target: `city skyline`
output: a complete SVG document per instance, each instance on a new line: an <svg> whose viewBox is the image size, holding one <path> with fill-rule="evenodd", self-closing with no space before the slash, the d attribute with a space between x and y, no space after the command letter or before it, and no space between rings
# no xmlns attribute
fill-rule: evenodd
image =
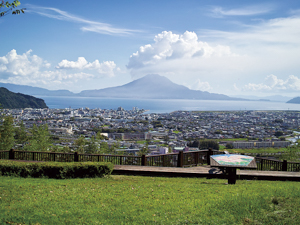
<svg viewBox="0 0 300 225"><path fill-rule="evenodd" d="M52 90L65 89L75 92L123 85L148 74L158 74L166 77L175 83L184 85L192 89L228 95L250 95L265 96L272 95L297 96L300 89L299 63L296 62L300 55L300 42L298 37L300 32L300 3L293 1L255 1L248 2L215 0L211 2L190 0L186 1L164 1L160 2L146 1L111 1L107 2L99 1L72 2L27 0L21 2L21 7L26 9L25 13L17 16L10 15L0 18L0 25L2 29L2 46L0 50L0 82L34 86Z"/></svg>

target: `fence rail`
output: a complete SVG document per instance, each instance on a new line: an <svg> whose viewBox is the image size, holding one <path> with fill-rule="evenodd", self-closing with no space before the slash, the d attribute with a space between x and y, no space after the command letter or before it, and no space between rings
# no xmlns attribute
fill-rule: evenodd
<svg viewBox="0 0 300 225"><path fill-rule="evenodd" d="M9 152L11 151L0 151L0 159L9 159Z"/></svg>
<svg viewBox="0 0 300 225"><path fill-rule="evenodd" d="M169 154L159 155L138 156L122 155L102 155L90 154L68 153L46 152L42 152L20 151L11 149L13 150L7 151L0 151L0 159L24 160L29 161L44 161L67 162L84 162L88 161L97 162L110 162L116 165L129 165L146 166L173 167L182 167L202 165L206 163L209 164L210 155L224 153L211 149L207 150L203 150L192 152L182 152Z"/></svg>
<svg viewBox="0 0 300 225"><path fill-rule="evenodd" d="M257 166L257 170L270 171L281 171L296 172L300 172L300 163L294 162L287 162L287 160L280 161L280 160L269 159L264 157L255 157Z"/></svg>
<svg viewBox="0 0 300 225"><path fill-rule="evenodd" d="M27 161L44 161L67 162L84 162L88 161L97 162L110 162L115 165L128 165L147 166L170 167L183 167L196 166L205 164L210 165L210 156L217 154L224 154L223 152L210 149L208 150L204 150L189 152L182 152L169 154L148 156L110 155L83 154L73 153L40 152L18 151L13 150L7 151L0 151L0 159L26 160ZM300 172L300 163L283 161L270 159L263 157L255 157L257 166L257 170L274 171L281 171Z"/></svg>

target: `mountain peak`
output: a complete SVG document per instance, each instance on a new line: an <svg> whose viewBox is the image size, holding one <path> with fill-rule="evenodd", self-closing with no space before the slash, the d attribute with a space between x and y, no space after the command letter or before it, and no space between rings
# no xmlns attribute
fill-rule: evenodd
<svg viewBox="0 0 300 225"><path fill-rule="evenodd" d="M182 85L175 84L167 78L163 76L156 74L148 74L148 75L121 86L96 90L90 90L82 91L78 96L93 97L106 97L117 98L156 99L192 99L215 100L236 100L235 98L231 98L225 95L192 90Z"/></svg>

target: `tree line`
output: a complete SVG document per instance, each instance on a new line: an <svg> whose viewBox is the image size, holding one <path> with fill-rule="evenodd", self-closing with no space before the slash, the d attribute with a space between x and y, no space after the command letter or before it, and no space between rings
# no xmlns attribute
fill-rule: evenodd
<svg viewBox="0 0 300 225"><path fill-rule="evenodd" d="M116 149L119 148L118 144L109 145L102 140L108 139L99 132L97 134L89 139L85 138L84 136L80 136L74 141L72 149L67 146L62 147L53 144L56 137L52 136L49 131L47 124L37 126L35 123L30 129L26 129L22 120L17 126L14 126L14 121L12 116L0 116L0 150L8 150L13 149L29 151L39 151L62 152L74 152L92 154L116 154Z"/></svg>

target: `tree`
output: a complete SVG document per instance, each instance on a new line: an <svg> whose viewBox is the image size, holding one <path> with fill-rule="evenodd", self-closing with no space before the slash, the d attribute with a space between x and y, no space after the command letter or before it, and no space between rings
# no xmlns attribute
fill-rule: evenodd
<svg viewBox="0 0 300 225"><path fill-rule="evenodd" d="M14 144L14 132L13 121L13 117L11 116L4 116L3 119L3 121L0 127L0 150L9 150L13 148Z"/></svg>
<svg viewBox="0 0 300 225"><path fill-rule="evenodd" d="M87 140L86 142L85 137L81 135L79 138L74 141L74 144L77 152L80 153L85 153L85 147L87 143Z"/></svg>
<svg viewBox="0 0 300 225"><path fill-rule="evenodd" d="M4 2L3 0L2 1L0 4L0 17L2 17L6 15L11 11L12 13L13 14L17 15L15 14L25 13L26 8L18 9L16 8L21 4L20 1L16 0L15 0L11 3L8 1ZM3 9L1 8L7 8L6 10L2 11Z"/></svg>
<svg viewBox="0 0 300 225"><path fill-rule="evenodd" d="M147 155L150 151L149 152L148 146L144 146L137 154L138 156Z"/></svg>
<svg viewBox="0 0 300 225"><path fill-rule="evenodd" d="M49 151L51 147L52 141L51 143L50 133L49 133L47 124L37 127L36 124L34 124L30 132L31 132L31 136L28 144L26 145L25 145L24 149L30 151Z"/></svg>
<svg viewBox="0 0 300 225"><path fill-rule="evenodd" d="M85 153L90 154L94 154L99 153L100 149L99 144L95 139L93 136L90 141L87 144L85 151Z"/></svg>
<svg viewBox="0 0 300 225"><path fill-rule="evenodd" d="M227 143L225 147L227 148L225 149L233 149L234 147L235 146L231 143Z"/></svg>
<svg viewBox="0 0 300 225"><path fill-rule="evenodd" d="M204 141L200 141L199 146L200 151L202 149L207 149L211 148L217 150L219 150L219 145L216 141L210 140L202 140Z"/></svg>
<svg viewBox="0 0 300 225"><path fill-rule="evenodd" d="M279 137L283 135L283 132L281 131L276 131L274 135L278 138Z"/></svg>
<svg viewBox="0 0 300 225"><path fill-rule="evenodd" d="M15 134L14 139L15 137L15 142L18 144L23 144L28 141L28 135L25 129L25 127L23 121L21 121L18 128L17 126L15 129Z"/></svg>
<svg viewBox="0 0 300 225"><path fill-rule="evenodd" d="M188 147L192 147L199 148L199 141L195 140L192 142L190 141L187 145Z"/></svg>
<svg viewBox="0 0 300 225"><path fill-rule="evenodd" d="M100 148L100 154L109 154L110 152L110 150L107 142L103 141L102 143L101 141Z"/></svg>
<svg viewBox="0 0 300 225"><path fill-rule="evenodd" d="M96 137L97 140L108 140L108 137L105 136L100 133L102 132L97 132Z"/></svg>

